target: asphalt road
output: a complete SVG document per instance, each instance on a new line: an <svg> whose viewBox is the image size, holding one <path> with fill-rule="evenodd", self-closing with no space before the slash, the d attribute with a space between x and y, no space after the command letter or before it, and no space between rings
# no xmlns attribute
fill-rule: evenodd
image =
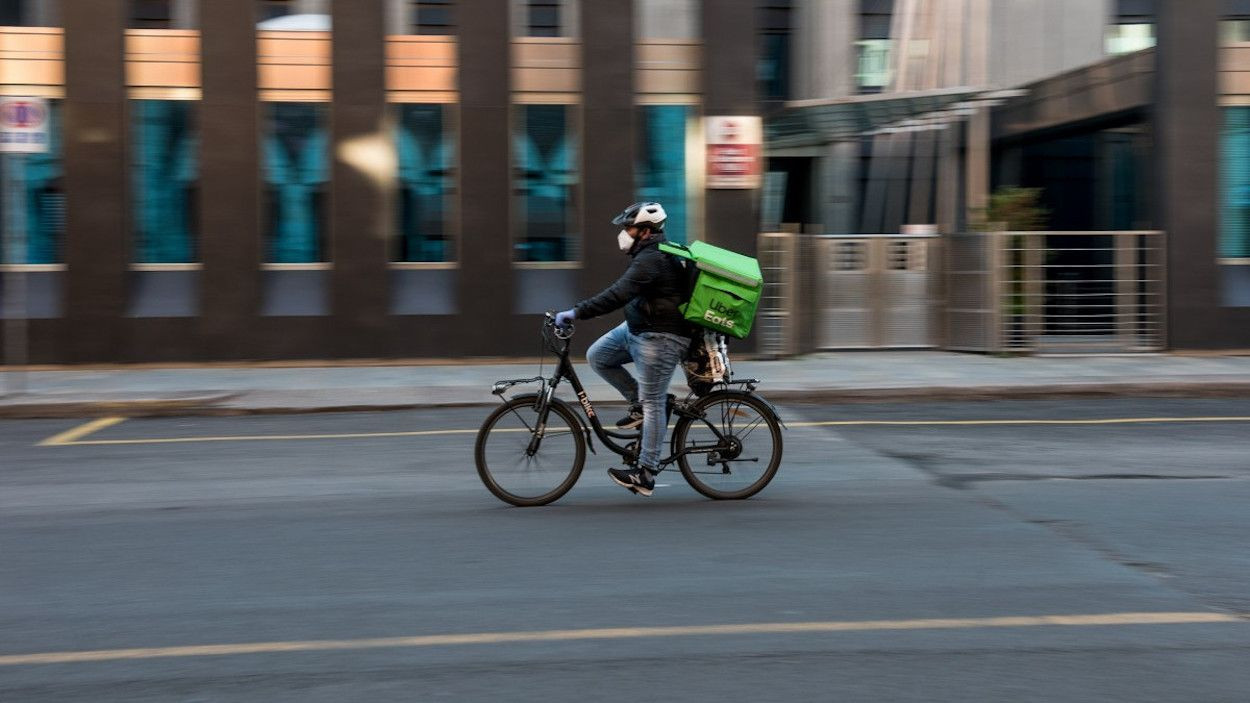
<svg viewBox="0 0 1250 703"><path fill-rule="evenodd" d="M607 457L593 454L577 488L549 508L511 509L487 494L473 471L471 432L413 435L417 432L473 430L486 412L478 409L361 414L104 421L0 421L0 701L420 701L427 700L1008 701L1247 701L1250 688L1250 400L1104 400L787 407L786 459L776 481L753 500L730 503L709 502L667 473L652 499L637 498L606 480Z"/></svg>

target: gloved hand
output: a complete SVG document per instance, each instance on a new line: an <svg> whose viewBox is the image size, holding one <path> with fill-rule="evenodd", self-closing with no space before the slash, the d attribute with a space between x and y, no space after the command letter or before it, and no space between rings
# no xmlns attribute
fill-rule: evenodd
<svg viewBox="0 0 1250 703"><path fill-rule="evenodd" d="M555 317L555 325L562 328L569 327L576 318L576 314L574 309L569 310L557 313Z"/></svg>

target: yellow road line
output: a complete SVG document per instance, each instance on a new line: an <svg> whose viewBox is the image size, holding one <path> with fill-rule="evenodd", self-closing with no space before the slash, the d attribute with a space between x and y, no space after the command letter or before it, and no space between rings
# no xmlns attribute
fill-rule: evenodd
<svg viewBox="0 0 1250 703"><path fill-rule="evenodd" d="M476 434L479 429L453 429L418 431L289 435L251 435L93 440L82 440L78 438L121 421L124 418L105 418L40 442L38 446L94 446L172 444L211 442L240 442L392 438L467 435ZM1250 416L1213 416L1209 417L1184 417L1077 419L927 420L841 420L786 423L791 428L877 426L917 427L930 426L1025 426L1065 425L1069 426L1198 423L1239 423L1250 422ZM529 432L523 429L502 428L496 432Z"/></svg>
<svg viewBox="0 0 1250 703"><path fill-rule="evenodd" d="M37 446L63 446L73 444L79 439L101 430L118 424L124 421L125 417L107 417L91 421L62 432L39 442Z"/></svg>
<svg viewBox="0 0 1250 703"><path fill-rule="evenodd" d="M305 440L360 439L434 436L476 434L479 429L448 429L442 430L360 433L345 433L294 435L252 435L124 439L108 440L89 440L64 443L60 445L87 446L131 445L138 444L165 444L211 442L284 441ZM492 431L508 433L527 433L531 430L517 428L502 428ZM547 435L569 431L549 429Z"/></svg>
<svg viewBox="0 0 1250 703"><path fill-rule="evenodd" d="M938 619L759 623L697 626L647 627L471 633L364 639L287 641L168 647L78 651L0 655L0 666L7 666L277 653L519 643L727 635L834 633L843 632L1008 628L1051 626L1069 627L1241 623L1247 622L1234 615L1209 612L1161 612L1079 615L1057 615Z"/></svg>
<svg viewBox="0 0 1250 703"><path fill-rule="evenodd" d="M1110 425L1133 424L1217 423L1235 423L1250 422L1250 416L1236 416L1216 417L1182 417L1079 419L1018 419L984 420L854 420L786 423L790 427L857 426L975 426L1016 425Z"/></svg>

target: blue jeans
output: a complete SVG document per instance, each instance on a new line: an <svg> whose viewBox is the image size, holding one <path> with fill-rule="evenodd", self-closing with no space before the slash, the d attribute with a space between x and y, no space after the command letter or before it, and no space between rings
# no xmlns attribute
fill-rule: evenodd
<svg viewBox="0 0 1250 703"><path fill-rule="evenodd" d="M667 428L667 392L674 370L683 359L690 344L690 339L675 334L650 332L634 335L629 332L627 324L622 324L597 340L588 350L587 359L592 368L631 403L640 403L643 409L644 418L642 426L639 465L653 472L657 469ZM638 381L623 367L632 361L640 375Z"/></svg>

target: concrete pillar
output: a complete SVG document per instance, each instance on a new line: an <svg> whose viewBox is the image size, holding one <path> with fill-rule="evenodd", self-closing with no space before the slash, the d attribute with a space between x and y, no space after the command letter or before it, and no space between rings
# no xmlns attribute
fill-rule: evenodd
<svg viewBox="0 0 1250 703"><path fill-rule="evenodd" d="M1222 123L1219 102L1218 22L1221 8L1220 0L1192 0L1184 3L1156 2L1158 25L1154 109L1157 158L1159 220L1168 237L1167 273L1168 289L1168 346L1175 348L1206 348L1233 337L1221 308L1218 268L1216 263L1219 228L1218 176L1220 159L1219 144ZM1248 337L1243 326L1239 332L1243 338Z"/></svg>
<svg viewBox="0 0 1250 703"><path fill-rule="evenodd" d="M128 234L128 128L123 39L128 16L126 0L77 0L65 11L65 82L63 156L66 202L65 260L68 267L66 313L71 350L67 356L75 360L115 360L120 358L123 338L122 324L127 294L127 270L133 255Z"/></svg>
<svg viewBox="0 0 1250 703"><path fill-rule="evenodd" d="M633 38L634 0L584 0L594 10L585 12L583 55L583 131L582 135L584 200L581 210L582 260L580 295L587 296L601 290L619 275L623 262L608 220L634 199L635 127Z"/></svg>
<svg viewBox="0 0 1250 703"><path fill-rule="evenodd" d="M932 203L932 194L933 190L936 140L935 130L927 127L914 132L914 153L908 189L909 199L906 218L903 224L933 224Z"/></svg>
<svg viewBox="0 0 1250 703"><path fill-rule="evenodd" d="M199 248L202 267L202 306L200 322L206 344L206 358L237 358L250 354L246 344L255 341L245 332L255 328L255 317L260 311L263 250L261 228L261 164L258 132L261 117L257 85L256 56L256 3L252 0L200 0L200 12L203 95L199 105L199 192L201 204L228 203L229 207L199 207Z"/></svg>
<svg viewBox="0 0 1250 703"><path fill-rule="evenodd" d="M510 0L476 0L474 11L458 13L459 43L460 129L459 133L461 180L460 267L458 273L458 303L461 319L475 321L462 327L463 347L468 354L484 355L499 354L499 323L512 312L513 284L511 221L511 88L510 53L511 27L509 17ZM484 295L484 285L497 294Z"/></svg>
<svg viewBox="0 0 1250 703"><path fill-rule="evenodd" d="M965 151L964 155L965 171L965 204L964 223L982 220L989 204L991 156L991 117L989 107L976 107L966 122Z"/></svg>
<svg viewBox="0 0 1250 703"><path fill-rule="evenodd" d="M704 44L704 107L706 115L758 115L755 83L756 59L755 3L750 0L718 0L716 11L702 13ZM746 254L753 254L757 245L757 191L709 189L706 195L706 235L709 241Z"/></svg>
<svg viewBox="0 0 1250 703"><path fill-rule="evenodd" d="M854 43L857 39L859 19L857 0L800 0L796 5L795 48L791 70L794 76L795 99L823 99L843 97L857 93L855 75L857 68L857 55Z"/></svg>
<svg viewBox="0 0 1250 703"><path fill-rule="evenodd" d="M385 71L385 0L340 0L333 4L333 87L331 126L331 176L329 218L329 245L333 263L331 296L337 353L342 356L366 356L381 345L389 304L388 258L394 235L394 191L396 175L393 138L387 109Z"/></svg>
<svg viewBox="0 0 1250 703"><path fill-rule="evenodd" d="M825 232L832 234L849 234L858 232L860 146L858 141L845 141L830 145L818 163L819 193L823 194L823 201L819 201L818 213Z"/></svg>

